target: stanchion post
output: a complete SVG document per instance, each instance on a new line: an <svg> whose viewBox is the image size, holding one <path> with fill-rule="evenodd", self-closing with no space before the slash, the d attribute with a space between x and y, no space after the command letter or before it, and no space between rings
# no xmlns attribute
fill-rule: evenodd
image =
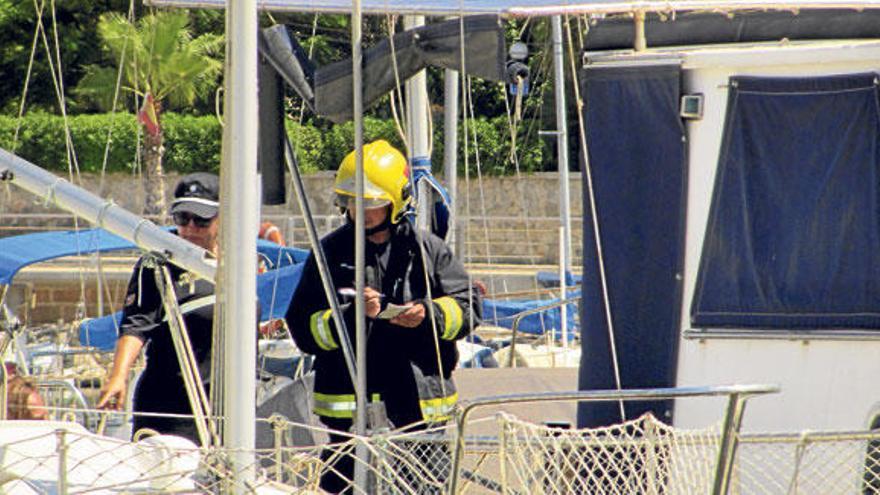
<svg viewBox="0 0 880 495"><path fill-rule="evenodd" d="M58 481L57 483L59 495L68 495L67 476L67 454L68 446L66 442L66 430L62 428L56 430L56 450L58 457Z"/></svg>

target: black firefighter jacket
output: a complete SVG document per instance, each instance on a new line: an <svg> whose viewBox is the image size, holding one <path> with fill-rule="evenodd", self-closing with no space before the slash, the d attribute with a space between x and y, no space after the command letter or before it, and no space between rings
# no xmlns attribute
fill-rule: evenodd
<svg viewBox="0 0 880 495"><path fill-rule="evenodd" d="M422 302L426 308L426 319L416 328L399 327L381 319L367 319L367 357L368 393L370 400L384 401L388 417L395 427L403 427L419 421L441 421L447 419L458 397L450 376L458 361L457 340L466 336L480 321L480 301L477 291L470 285L464 268L440 238L416 231L407 220L393 227L391 239L382 247L366 242L367 284L383 294L383 309L387 303L403 304L412 301ZM340 345L340 339L327 302L313 254L308 259L286 315L287 322L300 349L315 356L314 412L323 418L352 419L355 407L353 388ZM322 243L335 288L354 288L354 228L350 222L324 237ZM353 347L355 343L354 303L339 301Z"/></svg>

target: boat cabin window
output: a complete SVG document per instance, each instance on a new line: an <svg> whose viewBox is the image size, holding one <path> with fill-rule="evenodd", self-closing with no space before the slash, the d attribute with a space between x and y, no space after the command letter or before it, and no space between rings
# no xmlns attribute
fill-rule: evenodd
<svg viewBox="0 0 880 495"><path fill-rule="evenodd" d="M880 131L878 108L878 75L871 73L799 78L732 77L730 81L726 119L708 223L691 310L692 327L698 328L789 329L880 329Z"/></svg>

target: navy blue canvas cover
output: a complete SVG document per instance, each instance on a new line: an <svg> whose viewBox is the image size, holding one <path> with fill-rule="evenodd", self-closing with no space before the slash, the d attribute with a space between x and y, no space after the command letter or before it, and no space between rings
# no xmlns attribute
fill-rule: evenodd
<svg viewBox="0 0 880 495"><path fill-rule="evenodd" d="M711 208L691 312L692 324L695 328L727 327L753 329L793 329L880 328L880 259L878 151L880 124L878 112L877 74L859 74L798 78L731 77L726 120Z"/></svg>
<svg viewBox="0 0 880 495"><path fill-rule="evenodd" d="M686 176L685 134L678 110L681 77L679 66L658 66L621 68L589 68L583 71L581 81L586 105L584 114L600 236L622 388L674 387L680 322L684 211ZM582 355L579 377L579 390L616 389L616 383L595 239L588 187L585 182L583 254ZM585 403L578 406L578 423L580 427L607 425L621 421L618 403ZM662 420L671 420L672 401L626 403L626 418L631 419L649 411Z"/></svg>

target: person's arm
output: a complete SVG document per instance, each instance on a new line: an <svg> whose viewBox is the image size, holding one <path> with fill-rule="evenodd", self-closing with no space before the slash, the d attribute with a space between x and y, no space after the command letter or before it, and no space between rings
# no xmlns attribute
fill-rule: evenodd
<svg viewBox="0 0 880 495"><path fill-rule="evenodd" d="M118 410L123 408L127 394L129 373L144 344L140 338L132 335L123 335L118 339L114 358L113 367L109 378L102 389L100 398L96 406L98 409L107 408Z"/></svg>
<svg viewBox="0 0 880 495"><path fill-rule="evenodd" d="M102 389L100 398L96 407L120 410L124 407L127 396L129 373L142 348L149 337L151 331L160 325L162 317L162 305L153 270L149 268L143 268L143 258L135 265L126 294L120 328L120 336L117 341L113 367L107 381Z"/></svg>
<svg viewBox="0 0 880 495"><path fill-rule="evenodd" d="M425 253L431 260L435 285L431 301L414 301L411 309L392 319L390 323L409 328L414 328L431 324L429 316L433 313L437 333L442 340L453 341L463 338L471 332L472 328L479 325L481 318L481 299L477 289L471 286L463 264L456 258L441 239L434 237L429 237L424 244ZM431 304L434 308L427 308L426 304Z"/></svg>

